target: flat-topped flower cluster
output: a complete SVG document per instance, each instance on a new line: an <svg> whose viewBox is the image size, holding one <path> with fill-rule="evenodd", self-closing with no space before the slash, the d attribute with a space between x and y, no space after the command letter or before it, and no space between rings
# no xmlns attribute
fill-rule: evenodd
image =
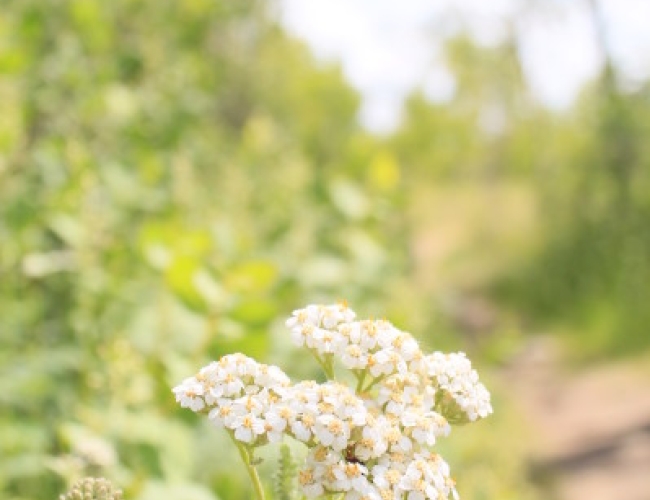
<svg viewBox="0 0 650 500"><path fill-rule="evenodd" d="M243 354L227 355L203 368L174 389L177 402L195 412L204 412L217 427L225 428L236 441L250 450L270 442L278 442L288 435L308 446L308 454L297 479L305 495L312 498L327 494L342 493L346 499L386 500L391 499L419 500L458 497L446 462L431 450L439 437L449 435L452 424L472 422L492 413L489 393L463 353L445 354L438 352L425 355L414 338L385 320L355 320L355 313L344 304L331 305L310 305L294 312L286 323L296 345L307 348L322 367L330 380L322 385L308 380L293 384L280 368L259 363ZM355 390L334 380L335 362L350 371L356 381Z"/></svg>

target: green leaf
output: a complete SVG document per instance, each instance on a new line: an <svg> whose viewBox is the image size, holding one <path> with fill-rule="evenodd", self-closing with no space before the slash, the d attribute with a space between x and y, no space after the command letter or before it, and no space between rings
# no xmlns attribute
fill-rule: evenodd
<svg viewBox="0 0 650 500"><path fill-rule="evenodd" d="M270 323L277 315L277 306L272 300L259 298L260 299L252 298L241 302L231 310L229 316L233 319L252 327L260 326L264 326Z"/></svg>
<svg viewBox="0 0 650 500"><path fill-rule="evenodd" d="M278 274L277 268L273 263L266 261L259 260L255 261L250 261L242 263L231 268L224 278L224 282L227 288L234 292L249 293L260 293L266 291L276 282Z"/></svg>
<svg viewBox="0 0 650 500"><path fill-rule="evenodd" d="M188 307L198 312L208 312L209 308L208 303L197 286L196 280L201 270L199 262L190 257L184 256L177 256L172 260L165 273L166 282L177 297Z"/></svg>

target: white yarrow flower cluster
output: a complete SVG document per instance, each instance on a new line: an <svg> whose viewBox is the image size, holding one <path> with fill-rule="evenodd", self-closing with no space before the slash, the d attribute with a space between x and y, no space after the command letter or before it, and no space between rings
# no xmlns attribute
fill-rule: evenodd
<svg viewBox="0 0 650 500"><path fill-rule="evenodd" d="M318 384L312 381L306 381L295 385L285 393L284 401L279 404L291 409L292 418L287 421L287 433L296 439L309 445L318 444L330 447L334 450L341 452L349 446L351 437L354 430L364 425L366 421L367 411L362 400L355 395L347 386L333 382Z"/></svg>
<svg viewBox="0 0 650 500"><path fill-rule="evenodd" d="M305 308L294 311L292 317L285 322L292 332L292 339L297 346L304 346L315 351L320 354L330 354L336 352L340 347L342 339L336 328L341 324L347 324L354 319L355 313L344 304L337 304L328 306L320 305L310 305Z"/></svg>
<svg viewBox="0 0 650 500"><path fill-rule="evenodd" d="M493 412L490 400L490 394L484 385L479 380L478 373L473 369L470 361L463 352L447 354L435 352L425 357L424 368L426 373L438 389L443 392L447 399L451 399L469 421L474 421L480 418L484 418Z"/></svg>
<svg viewBox="0 0 650 500"><path fill-rule="evenodd" d="M174 391L179 404L196 412L206 412L215 426L227 428L237 442L251 452L255 447L290 436L308 446L308 454L297 481L308 498L337 493L350 500L413 500L458 498L447 463L431 450L439 438L450 434L451 424L471 422L487 416L492 412L489 393L480 381L464 353L446 354L436 352L424 356L415 338L384 320L355 320L356 314L344 304L330 305L311 305L295 311L286 323L295 344L309 349L331 379L334 372L334 359L356 377L355 390L331 380L321 385L311 380L292 384L279 367L263 365L241 354L230 355L201 369L198 374L183 381Z"/></svg>
<svg viewBox="0 0 650 500"><path fill-rule="evenodd" d="M279 367L261 364L242 354L233 354L222 357L218 362L213 362L201 369L195 376L187 378L173 390L180 405L196 412L208 409L208 419L218 427L224 427L233 432L236 439L247 444L263 444L267 441L277 441L281 439L283 429L278 431L271 409L290 385L290 380Z"/></svg>

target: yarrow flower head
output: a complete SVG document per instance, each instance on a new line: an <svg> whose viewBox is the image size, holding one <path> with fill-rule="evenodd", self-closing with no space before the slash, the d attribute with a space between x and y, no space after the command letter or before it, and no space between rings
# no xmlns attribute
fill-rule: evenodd
<svg viewBox="0 0 650 500"><path fill-rule="evenodd" d="M425 358L424 369L434 385L442 395L441 403L445 408L450 417L459 422L468 421L475 421L480 418L484 418L493 412L490 400L490 395L487 389L479 380L478 373L472 368L471 363L464 353L444 354L440 352L435 352Z"/></svg>
<svg viewBox="0 0 650 500"><path fill-rule="evenodd" d="M489 393L464 353L447 354L436 352L425 355L412 335L399 329L386 320L356 320L356 314L345 304L330 305L310 305L294 311L286 323L295 345L308 349L323 369L329 381L320 384L313 381L303 381L293 384L280 368L262 364L242 354L231 354L211 363L173 389L177 401L182 407L206 414L213 425L226 429L239 448L261 500L263 492L253 466L253 449L269 442L279 442L286 436L305 444L309 449L297 482L308 499L336 493L349 500L413 500L459 498L447 463L431 449L439 439L449 435L453 424L473 422L492 413ZM354 388L334 381L334 366L341 366L350 372L356 383Z"/></svg>
<svg viewBox="0 0 650 500"><path fill-rule="evenodd" d="M233 432L235 439L248 444L263 444L268 441L279 441L277 423L267 422L267 416L273 418L272 408L290 386L289 379L280 368L258 363L253 359L241 354L233 354L222 357L218 362L214 362L201 369L195 376L187 378L178 386L174 388L177 402L195 412L208 411L208 417L215 426L225 428Z"/></svg>

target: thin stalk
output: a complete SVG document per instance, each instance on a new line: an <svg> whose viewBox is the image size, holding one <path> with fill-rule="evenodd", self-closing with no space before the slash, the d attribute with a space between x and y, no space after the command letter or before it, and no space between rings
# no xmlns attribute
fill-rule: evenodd
<svg viewBox="0 0 650 500"><path fill-rule="evenodd" d="M233 434L229 432L229 435L235 444L245 465L251 480L258 500L265 500L264 491L257 470L253 464L252 466L251 454L247 446L235 439Z"/></svg>
<svg viewBox="0 0 650 500"><path fill-rule="evenodd" d="M356 386L355 391L356 394L360 394L365 380L366 374L366 370L362 370L360 374L358 375L357 379L358 381Z"/></svg>
<svg viewBox="0 0 650 500"><path fill-rule="evenodd" d="M328 379L329 380L336 381L336 378L333 367L333 356L330 354L325 356L325 365L324 367L326 375Z"/></svg>
<svg viewBox="0 0 650 500"><path fill-rule="evenodd" d="M385 378L385 375L380 375L380 376L374 379L368 386L363 389L363 392L367 392L374 386L380 382Z"/></svg>
<svg viewBox="0 0 650 500"><path fill-rule="evenodd" d="M328 380L332 380L335 381L336 379L332 363L332 354L325 354L322 359L315 350L310 350L312 354L316 360L323 370Z"/></svg>
<svg viewBox="0 0 650 500"><path fill-rule="evenodd" d="M318 354L315 350L310 350L315 359L326 374L327 376L327 371L325 362Z"/></svg>

